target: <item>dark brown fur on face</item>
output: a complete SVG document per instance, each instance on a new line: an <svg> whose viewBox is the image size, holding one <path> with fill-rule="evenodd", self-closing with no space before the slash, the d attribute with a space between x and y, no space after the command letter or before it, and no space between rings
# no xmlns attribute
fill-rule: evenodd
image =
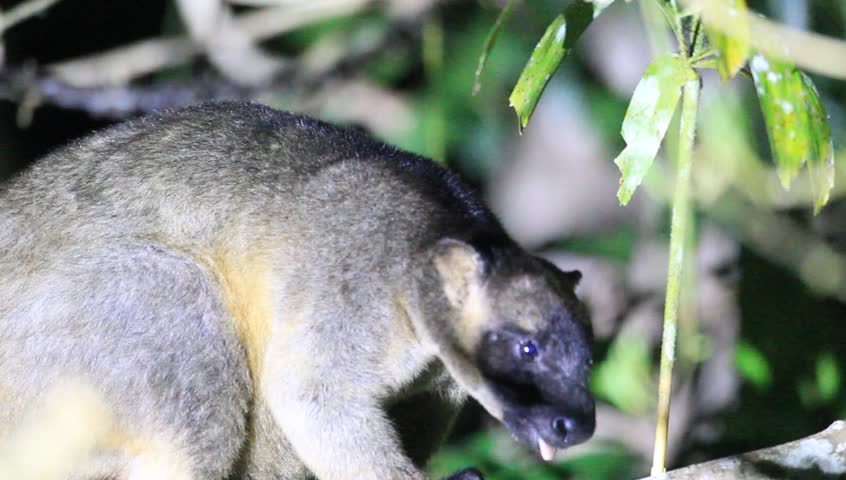
<svg viewBox="0 0 846 480"><path fill-rule="evenodd" d="M584 440L592 432L593 404L585 387L590 358L587 318L573 292L574 278L525 253L511 241L496 219L453 172L356 132L254 104L213 103L153 115L96 134L57 151L0 188L0 414L0 436L18 429L27 410L61 377L79 378L91 386L114 413L115 430L73 478L92 478L94 472L128 480L144 477L216 479L234 475L256 479L426 479L422 466L443 439L468 393L523 441L543 453ZM510 359L523 337L536 341L537 362L524 364ZM456 480L481 478L476 470L465 470L450 477Z"/></svg>
<svg viewBox="0 0 846 480"><path fill-rule="evenodd" d="M474 377L475 387L467 386L471 394L495 406L487 408L508 427L515 439L534 448L544 459L552 459L556 450L583 442L591 436L595 427L595 407L587 386L591 363L590 345L592 336L585 308L572 292L581 276L579 272L562 272L546 261L527 255L514 245L502 245L478 247L450 240L446 251L436 258L450 300L460 312L461 321L453 325L439 327L441 331L459 330L446 343L460 345L461 352L453 356L472 357L481 375Z"/></svg>

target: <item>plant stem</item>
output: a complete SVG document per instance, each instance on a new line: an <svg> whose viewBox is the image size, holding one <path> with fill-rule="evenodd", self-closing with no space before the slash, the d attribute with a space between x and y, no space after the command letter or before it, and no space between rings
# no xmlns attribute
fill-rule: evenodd
<svg viewBox="0 0 846 480"><path fill-rule="evenodd" d="M690 58L689 61L693 68L701 68L701 66L696 64L706 59L715 55L715 50L709 48L701 50Z"/></svg>
<svg viewBox="0 0 846 480"><path fill-rule="evenodd" d="M672 370L675 358L675 347L677 332L680 292L683 279L682 273L684 265L685 247L691 215L690 187L692 170L692 153L695 135L695 128L700 87L700 79L696 77L685 82L683 93L675 192L673 200L667 287L666 292L660 368L657 416L652 471L653 475L666 471L666 457L670 402L672 390Z"/></svg>
<svg viewBox="0 0 846 480"><path fill-rule="evenodd" d="M698 15L693 17L691 24L692 31L691 31L687 57L692 58L700 52L704 36L700 32L702 27L701 20Z"/></svg>

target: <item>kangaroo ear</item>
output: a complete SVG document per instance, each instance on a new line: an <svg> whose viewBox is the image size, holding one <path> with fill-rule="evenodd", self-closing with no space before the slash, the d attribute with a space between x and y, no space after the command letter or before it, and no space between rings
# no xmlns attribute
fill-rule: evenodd
<svg viewBox="0 0 846 480"><path fill-rule="evenodd" d="M582 273L577 270L562 272L562 277L566 283L570 285L571 288L575 288L580 281L582 277Z"/></svg>
<svg viewBox="0 0 846 480"><path fill-rule="evenodd" d="M484 261L482 257L471 245L459 240L447 238L438 241L434 248L433 260L435 268L439 273L445 295L452 306L459 309L463 308L469 299L471 292L481 285L484 268Z"/></svg>

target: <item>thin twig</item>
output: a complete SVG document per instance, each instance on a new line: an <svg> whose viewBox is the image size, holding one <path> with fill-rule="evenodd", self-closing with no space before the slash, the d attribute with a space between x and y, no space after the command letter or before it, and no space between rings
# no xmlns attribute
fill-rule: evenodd
<svg viewBox="0 0 846 480"><path fill-rule="evenodd" d="M59 77L69 85L77 87L91 87L123 85L136 78L185 62L200 51L185 35L144 40L101 53L85 57L48 65L47 70ZM242 31L253 41L259 41L331 18L353 14L370 4L369 0L314 0L300 4L263 9L238 16L234 21L235 27Z"/></svg>
<svg viewBox="0 0 846 480"><path fill-rule="evenodd" d="M222 0L175 0L183 21L195 44L201 46L207 59L212 63L217 70L231 80L243 85L259 85L271 81L274 76L285 67L286 62L267 53L234 24L232 9Z"/></svg>
<svg viewBox="0 0 846 480"><path fill-rule="evenodd" d="M377 39L373 39L367 46L350 46L350 51L337 57L334 61L316 68L303 68L301 62L292 63L290 69L274 78L268 83L250 86L237 84L219 76L200 73L184 81L158 80L140 85L129 85L78 87L69 84L60 77L49 74L39 74L30 67L10 66L0 72L0 97L19 103L26 97L37 93L38 105L53 105L86 111L93 116L120 119L165 108L171 108L207 100L226 99L254 99L281 92L293 92L306 97L318 95L328 84L339 79L354 77L370 64L371 60L389 50L406 47L414 41L416 31L413 26L403 22L399 22Z"/></svg>
<svg viewBox="0 0 846 480"><path fill-rule="evenodd" d="M778 214L767 208L763 208L735 193L731 192L722 197L720 201L706 210L707 214L737 233L741 241L753 250L769 259L774 263L794 272L810 290L817 294L835 298L842 302L846 301L846 255L840 253L794 219L784 214Z"/></svg>

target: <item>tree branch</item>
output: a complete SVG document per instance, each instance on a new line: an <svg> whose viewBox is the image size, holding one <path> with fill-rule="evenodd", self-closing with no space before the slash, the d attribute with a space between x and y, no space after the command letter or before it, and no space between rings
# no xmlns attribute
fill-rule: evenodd
<svg viewBox="0 0 846 480"><path fill-rule="evenodd" d="M276 75L270 82L259 85L244 85L212 74L196 75L182 81L166 80L156 80L145 84L79 87L67 82L62 77L47 73L41 73L30 67L8 67L0 71L0 97L22 104L18 122L25 126L32 110L41 105L50 105L81 110L98 117L120 119L161 109L182 106L206 100L239 99L254 99L283 92L296 93L303 97L317 95L325 86L338 79L353 77L374 58L388 50L402 48L414 38L413 26L401 22L365 46L357 45L354 50L338 56L333 62L320 65L316 68L302 68L301 61L291 62L291 68Z"/></svg>
<svg viewBox="0 0 846 480"><path fill-rule="evenodd" d="M834 480L846 478L846 421L839 420L820 433L795 441L769 448L711 461L648 477L648 479L675 480L698 480L702 479L717 480L733 480L737 479L752 480L799 479Z"/></svg>
<svg viewBox="0 0 846 480"><path fill-rule="evenodd" d="M10 9L4 13L0 11L0 34L17 24L35 15L42 13L60 1L61 0L31 0L21 3Z"/></svg>
<svg viewBox="0 0 846 480"><path fill-rule="evenodd" d="M756 13L750 12L748 17L749 21L749 41L753 48L768 56L785 60L805 69L834 78L846 79L846 62L835 60L846 58L846 42L816 33L799 30L771 21ZM728 9L728 2L722 1L682 0L686 7L704 11L703 20L727 35L737 35L731 31L731 26L719 22L719 18L730 18L731 12L714 14L714 9Z"/></svg>
<svg viewBox="0 0 846 480"><path fill-rule="evenodd" d="M182 36L148 39L89 56L48 65L47 70L70 86L82 88L123 85L139 77L185 62L201 51L188 37ZM243 14L233 20L233 28L243 32L250 41L256 42L327 19L352 14L367 6L369 0L312 0L312 1L263 9Z"/></svg>

